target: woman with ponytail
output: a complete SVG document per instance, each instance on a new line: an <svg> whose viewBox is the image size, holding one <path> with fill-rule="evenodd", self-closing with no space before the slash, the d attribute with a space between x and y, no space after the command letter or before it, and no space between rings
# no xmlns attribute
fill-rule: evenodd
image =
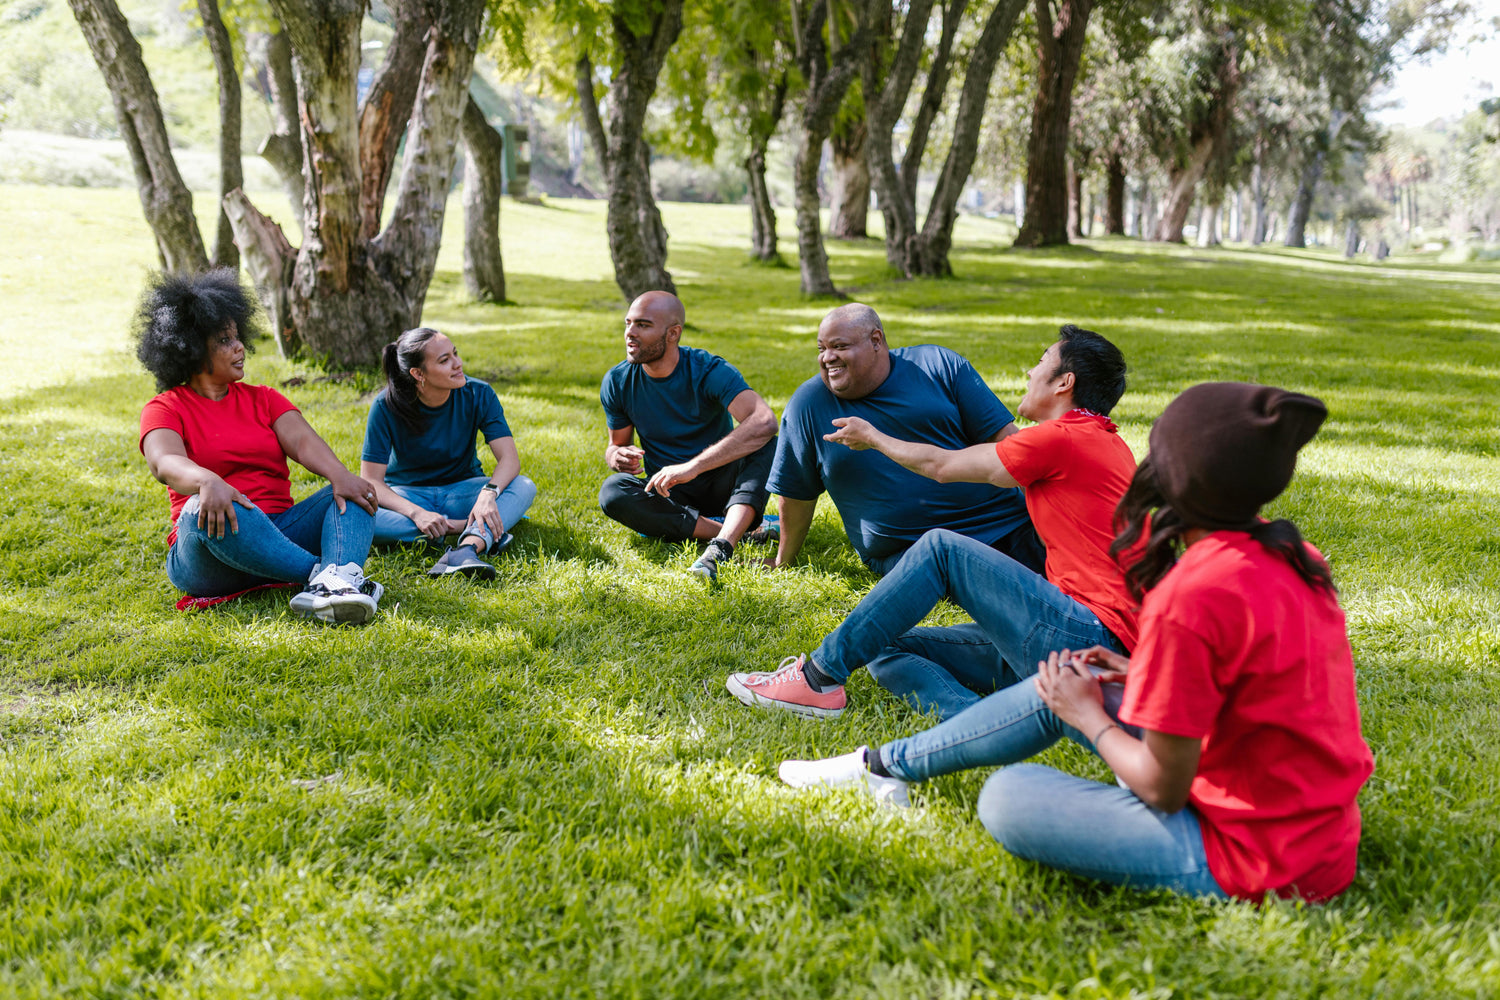
<svg viewBox="0 0 1500 1000"><path fill-rule="evenodd" d="M371 406L362 451L361 475L374 484L379 506L375 524L376 542L405 543L425 538L435 543L451 535L459 535L459 546L447 550L428 573L435 577L455 573L493 578L495 568L478 557L480 553L498 554L512 542L510 530L525 513L537 494L534 483L521 474L517 448L495 392L486 382L465 376L457 348L447 336L427 327L408 330L383 350L383 367L388 384ZM493 475L485 475L476 452L476 433L481 435L496 459Z"/></svg>
<svg viewBox="0 0 1500 1000"><path fill-rule="evenodd" d="M155 378L159 392L142 410L140 446L153 476L168 487L172 521L166 567L169 581L194 598L225 598L268 583L307 581L306 588L291 599L290 608L301 616L335 622L364 623L374 616L383 587L364 577L362 567L371 545L375 493L373 487L349 471L291 402L273 388L243 383L246 354L256 331L256 310L233 270L225 268L198 275L161 275L150 281L136 318L137 356ZM287 458L328 480L330 485L293 504Z"/></svg>
<svg viewBox="0 0 1500 1000"><path fill-rule="evenodd" d="M971 767L1005 765L987 780L977 805L982 824L1012 854L1101 881L1209 897L1329 899L1347 888L1355 874L1361 820L1355 797L1374 767L1361 733L1350 644L1328 566L1288 520L1264 521L1258 512L1290 483L1298 450L1313 437L1327 415L1320 400L1279 389L1238 382L1195 385L1172 401L1150 430L1149 449L1117 511L1116 554L1127 560L1126 582L1141 604L1139 640L1129 659L1103 647L1052 652L1033 678L996 693L923 734L823 762L784 761L781 775L792 784L856 785L890 801L905 802L906 784ZM1024 761L1065 735L1099 755L1119 779L1107 786ZM1104 699L1102 685L1124 682L1123 701Z"/></svg>

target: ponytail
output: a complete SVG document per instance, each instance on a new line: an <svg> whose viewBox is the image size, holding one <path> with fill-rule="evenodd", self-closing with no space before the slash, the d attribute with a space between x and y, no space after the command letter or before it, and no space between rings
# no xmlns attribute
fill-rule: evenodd
<svg viewBox="0 0 1500 1000"><path fill-rule="evenodd" d="M1184 537L1191 526L1168 503L1158 483L1149 455L1141 461L1115 512L1114 525L1117 536L1111 546L1111 554L1119 561L1145 539L1144 545L1123 572L1129 594L1138 602L1154 588L1175 564L1185 546ZM1331 592L1336 591L1329 566L1310 552L1298 529L1291 521L1282 519L1268 523L1257 521L1245 528L1249 535L1269 551L1285 558L1310 587Z"/></svg>
<svg viewBox="0 0 1500 1000"><path fill-rule="evenodd" d="M426 343L440 332L430 328L414 328L403 333L397 340L386 345L382 354L382 366L386 379L386 387L383 393L386 403L404 429L413 434L420 434L426 426L426 416L420 408L417 383L410 373L410 369L422 367Z"/></svg>

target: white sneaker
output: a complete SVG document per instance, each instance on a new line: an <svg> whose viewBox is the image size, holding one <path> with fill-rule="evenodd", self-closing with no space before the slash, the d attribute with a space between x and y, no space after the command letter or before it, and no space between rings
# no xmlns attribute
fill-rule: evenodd
<svg viewBox="0 0 1500 1000"><path fill-rule="evenodd" d="M375 615L384 588L376 582L366 579L359 564L349 563L341 566L329 564L315 571L306 588L290 600L291 611L302 617L337 623L364 624Z"/></svg>
<svg viewBox="0 0 1500 1000"><path fill-rule="evenodd" d="M782 781L793 787L862 788L880 804L907 809L910 804L907 791L908 783L899 779L877 775L870 771L866 762L867 747L863 746L848 754L817 760L786 760L779 765L778 774Z"/></svg>

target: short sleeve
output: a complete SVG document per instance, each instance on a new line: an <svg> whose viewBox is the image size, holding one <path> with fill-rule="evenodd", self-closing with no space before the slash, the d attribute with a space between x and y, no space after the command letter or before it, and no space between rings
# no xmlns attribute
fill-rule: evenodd
<svg viewBox="0 0 1500 1000"><path fill-rule="evenodd" d="M167 394L163 393L151 399L143 408L140 421L140 434L138 446L143 452L144 446L144 438L154 429L168 429L185 438L183 419L173 406Z"/></svg>
<svg viewBox="0 0 1500 1000"><path fill-rule="evenodd" d="M1022 487L1053 478L1066 467L1071 457L1071 440L1059 421L1054 420L1021 430L997 442L995 446L997 456L1009 475Z"/></svg>
<svg viewBox="0 0 1500 1000"><path fill-rule="evenodd" d="M375 464L390 465L393 448L393 437L392 416L383 392L374 399L369 412L361 454L361 460Z"/></svg>
<svg viewBox="0 0 1500 1000"><path fill-rule="evenodd" d="M298 409L293 403L277 390L268 386L258 386L254 389L260 394L262 403L266 408L268 415L268 426L274 423L281 415Z"/></svg>
<svg viewBox="0 0 1500 1000"><path fill-rule="evenodd" d="M476 383L476 399L477 405L476 422L485 443L513 435L505 418L502 406L493 388L485 383Z"/></svg>
<svg viewBox="0 0 1500 1000"><path fill-rule="evenodd" d="M812 431L806 406L799 404L798 393L794 395L784 413L780 426L775 455L767 483L770 492L789 499L807 501L816 500L825 490L819 462L817 437Z"/></svg>
<svg viewBox="0 0 1500 1000"><path fill-rule="evenodd" d="M601 404L605 412L607 426L611 431L633 426L633 422L625 411L622 390L617 374L617 369L612 369L604 375L601 385L600 396Z"/></svg>
<svg viewBox="0 0 1500 1000"><path fill-rule="evenodd" d="M953 375L953 391L966 436L974 444L991 439L1015 419L1008 409L996 396L969 362L954 354L955 368Z"/></svg>
<svg viewBox="0 0 1500 1000"><path fill-rule="evenodd" d="M1213 676L1214 654L1206 638L1198 632L1165 616L1153 616L1144 622L1139 643L1132 654L1120 716L1126 722L1153 731L1190 738L1201 738L1211 731L1226 697Z"/></svg>
<svg viewBox="0 0 1500 1000"><path fill-rule="evenodd" d="M719 356L713 355L710 359L700 382L700 391L703 396L714 401L726 409L733 400L750 387L735 367Z"/></svg>

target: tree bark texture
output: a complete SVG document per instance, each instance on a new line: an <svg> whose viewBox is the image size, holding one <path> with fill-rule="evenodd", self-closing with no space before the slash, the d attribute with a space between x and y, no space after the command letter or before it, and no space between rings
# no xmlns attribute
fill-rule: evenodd
<svg viewBox="0 0 1500 1000"><path fill-rule="evenodd" d="M890 55L889 66L882 66L884 52L888 45L889 30L882 31L879 43L870 46L860 64L866 113L867 139L865 148L871 182L879 195L879 207L883 218L888 263L910 277L909 248L916 235L915 184L907 191L905 167L898 171L893 154L893 130L905 106L919 63L933 0L912 0L907 12L900 41ZM932 75L947 63L952 40L945 35L948 46L934 53L928 89L932 90ZM923 122L920 110L911 141L924 144L932 115ZM961 7L964 0L950 0L951 7ZM881 28L888 28L889 11ZM921 137L914 135L920 125Z"/></svg>
<svg viewBox="0 0 1500 1000"><path fill-rule="evenodd" d="M953 136L948 153L938 177L923 225L913 248L911 267L913 273L928 276L950 276L952 272L949 256L959 200L978 152L978 139L993 73L1026 0L997 0L970 56L958 105L953 117ZM1029 225L1031 211L1028 196L1026 216Z"/></svg>
<svg viewBox="0 0 1500 1000"><path fill-rule="evenodd" d="M1105 230L1107 235L1125 235L1125 197L1127 177L1123 160L1118 151L1110 154L1106 162L1106 191Z"/></svg>
<svg viewBox="0 0 1500 1000"><path fill-rule="evenodd" d="M1167 164L1168 186L1161 208L1161 218L1154 238L1159 241L1183 243L1183 229L1199 182L1212 162L1230 138L1233 107L1241 82L1237 43L1227 36L1216 61L1214 93L1204 107L1204 112L1191 123L1189 135L1189 151L1186 157Z"/></svg>
<svg viewBox="0 0 1500 1000"><path fill-rule="evenodd" d="M360 25L364 4L358 0L273 0L272 6L283 25L292 49L307 173L304 240L294 252L278 226L252 206L242 192L232 192L225 200L239 245L279 335L287 343L299 343L308 352L344 364L375 364L384 344L418 323L435 264L460 126L483 11L482 0L455 0L445 6L428 36L396 202L386 229L372 241L361 238L358 132L356 101Z"/></svg>
<svg viewBox="0 0 1500 1000"><path fill-rule="evenodd" d="M259 150L259 154L276 170L285 187L299 228L305 226L304 209L305 186L304 173L304 155L297 109L296 82L292 64L291 47L284 30L278 30L266 39L267 81L270 94L273 126Z"/></svg>
<svg viewBox="0 0 1500 1000"><path fill-rule="evenodd" d="M1081 172L1077 163L1073 158L1069 158L1066 171L1067 215L1067 236L1069 241L1082 238L1083 181Z"/></svg>
<svg viewBox="0 0 1500 1000"><path fill-rule="evenodd" d="M1300 248L1305 247L1305 232L1316 190L1324 165L1326 154L1322 148L1318 148L1306 158L1300 177L1298 189L1289 209L1287 228L1283 246Z"/></svg>
<svg viewBox="0 0 1500 1000"><path fill-rule="evenodd" d="M499 226L501 200L503 139L498 131L491 127L471 94L465 104L462 120L462 130L465 152L464 195L465 232L463 273L466 287L470 296L480 301L505 302L506 294Z"/></svg>
<svg viewBox="0 0 1500 1000"><path fill-rule="evenodd" d="M830 55L821 31L828 16L827 0L814 0L802 26L798 47L798 59L806 85L799 142L794 162L794 183L802 293L814 295L838 295L829 272L827 256L822 237L817 182L823 144L832 128L833 120L858 67L861 54L869 35L868 19L862 16L853 37Z"/></svg>
<svg viewBox="0 0 1500 1000"><path fill-rule="evenodd" d="M830 232L832 237L850 239L866 237L871 185L870 173L866 156L867 129L864 121L852 121L844 128L836 129L830 137L834 178Z"/></svg>
<svg viewBox="0 0 1500 1000"><path fill-rule="evenodd" d="M198 0L198 7L217 74L220 116L219 156L220 164L220 211L216 226L214 251L212 256L213 266L239 269L239 253L233 242L233 231L222 205L222 198L230 191L243 186L243 176L241 154L241 91L239 75L235 67L232 45L219 11L217 0Z"/></svg>
<svg viewBox="0 0 1500 1000"><path fill-rule="evenodd" d="M381 65L374 75L359 116L359 141L361 176L360 210L362 238L371 240L379 233L384 201L394 167L397 150L410 118L426 51L426 37L433 20L433 12L424 0L401 0L391 4L395 18L394 32Z"/></svg>
<svg viewBox="0 0 1500 1000"><path fill-rule="evenodd" d="M951 77L953 45L967 5L967 0L949 0L943 9L943 23L938 43L930 58L928 76L917 112L913 119L901 163L901 183L902 189L915 217L915 203L918 178L932 124L942 109L947 87Z"/></svg>
<svg viewBox="0 0 1500 1000"><path fill-rule="evenodd" d="M780 258L777 245L776 218L766 180L766 153L770 139L783 116L789 84L788 72L783 71L772 93L769 113L761 118L752 118L749 153L745 162L748 179L752 226L752 253L756 259L772 263Z"/></svg>
<svg viewBox="0 0 1500 1000"><path fill-rule="evenodd" d="M1056 0L1056 12L1054 16L1053 0L1036 0L1035 8L1038 30L1038 89L1034 100L1027 154L1027 208L1025 221L1014 243L1019 247L1035 247L1068 242L1065 171L1073 89L1086 35L1087 24L1094 0Z"/></svg>
<svg viewBox="0 0 1500 1000"><path fill-rule="evenodd" d="M665 0L644 34L637 34L619 15L611 18L618 62L610 76L607 122L602 116L594 94L593 63L586 53L575 62L576 84L585 125L607 178L608 202L606 229L618 286L628 300L650 290L676 291L666 266L667 235L651 189L648 147L643 136L645 116L663 64L682 27L683 0Z"/></svg>
<svg viewBox="0 0 1500 1000"><path fill-rule="evenodd" d="M153 232L161 265L167 272L195 272L208 268L208 259L192 205L192 194L183 182L173 157L157 94L144 63L140 48L115 0L69 0L69 4L111 95L121 135L130 154L145 219Z"/></svg>

